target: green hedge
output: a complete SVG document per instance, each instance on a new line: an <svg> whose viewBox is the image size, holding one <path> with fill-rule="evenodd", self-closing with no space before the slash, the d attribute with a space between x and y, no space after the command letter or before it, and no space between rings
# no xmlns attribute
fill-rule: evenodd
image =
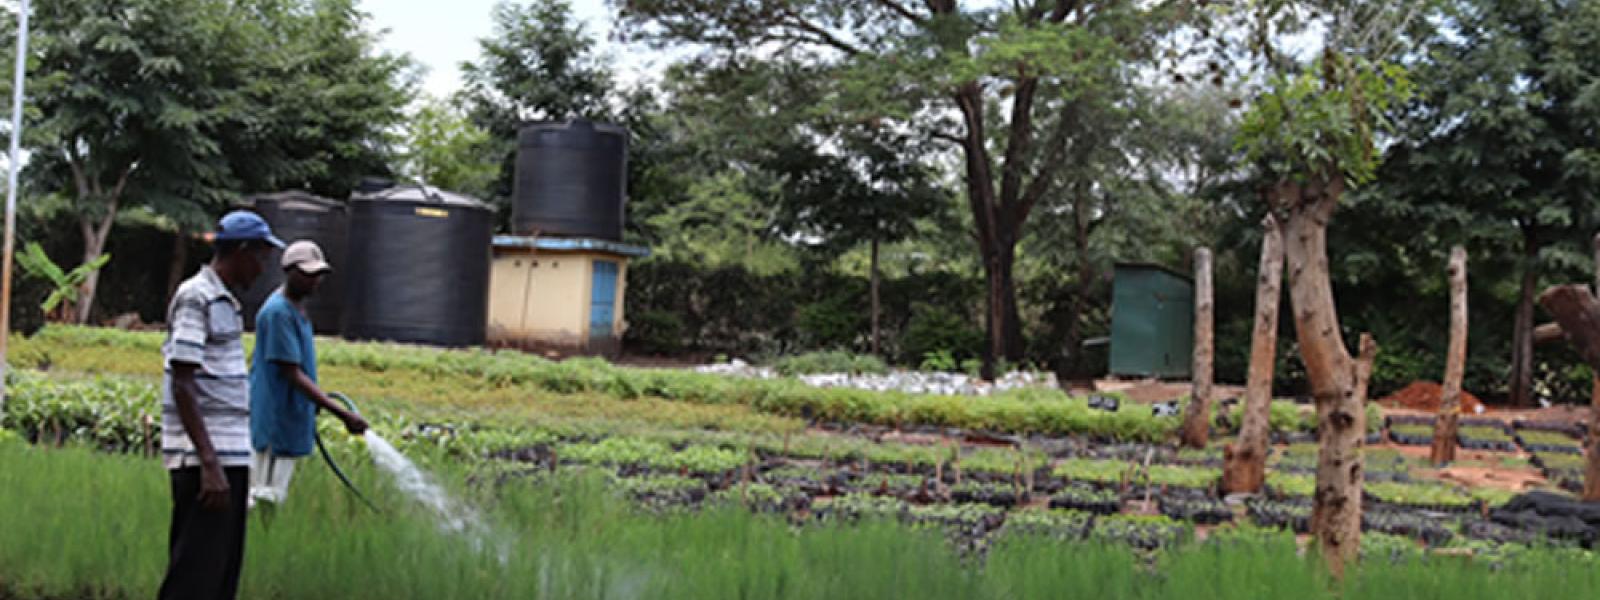
<svg viewBox="0 0 1600 600"><path fill-rule="evenodd" d="M1178 417L1156 417L1142 407L1123 401L1124 411L1106 412L1089 408L1086 401L1053 389L1029 389L1000 392L988 397L947 396L837 388L815 388L791 379L767 380L738 378L680 370L619 368L599 359L578 359L556 362L520 352L482 350L445 350L403 345L328 341L319 345L320 366L353 368L376 374L404 371L415 377L447 380L454 385L498 388L521 387L556 393L595 393L623 399L652 398L715 405L744 405L769 414L826 421L895 426L927 425L1027 434L1086 435L1109 440L1155 442L1170 438L1180 422ZM161 341L160 334L71 327L48 327L30 351L38 354L40 348L61 348L67 352L107 346L158 354ZM1290 403L1274 403L1272 425L1278 431L1308 430L1315 422Z"/></svg>

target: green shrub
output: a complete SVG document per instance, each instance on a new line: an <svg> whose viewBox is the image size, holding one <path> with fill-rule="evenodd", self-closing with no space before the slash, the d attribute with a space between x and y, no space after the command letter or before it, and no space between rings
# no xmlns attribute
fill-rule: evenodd
<svg viewBox="0 0 1600 600"><path fill-rule="evenodd" d="M960 363L949 349L942 349L924 354L922 361L918 368L923 371L940 372L952 372L957 371L960 367Z"/></svg>
<svg viewBox="0 0 1600 600"><path fill-rule="evenodd" d="M855 347L862 334L869 329L869 317L864 297L850 294L835 294L818 301L800 306L796 313L795 327L800 335L802 347L817 348L840 347Z"/></svg>
<svg viewBox="0 0 1600 600"><path fill-rule="evenodd" d="M974 359L980 356L983 348L983 335L969 318L941 307L918 303L913 309L913 314L899 341L901 360L907 364L918 364L931 354L945 352L958 361Z"/></svg>
<svg viewBox="0 0 1600 600"><path fill-rule="evenodd" d="M107 377L73 380L59 380L32 373L13 371L8 376L8 398L0 427L13 430L24 437L46 443L83 443L114 451L158 450L161 424L159 402L155 385L141 381Z"/></svg>
<svg viewBox="0 0 1600 600"><path fill-rule="evenodd" d="M628 327L625 334L625 343L638 351L651 354L678 354L684 349L686 328L680 316L673 312L651 309L628 315Z"/></svg>

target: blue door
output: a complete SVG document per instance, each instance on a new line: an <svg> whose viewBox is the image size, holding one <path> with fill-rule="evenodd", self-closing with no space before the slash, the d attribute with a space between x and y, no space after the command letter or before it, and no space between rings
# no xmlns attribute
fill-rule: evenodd
<svg viewBox="0 0 1600 600"><path fill-rule="evenodd" d="M595 260L593 264L592 283L592 291L589 328L591 342L608 342L612 336L615 314L615 302L617 289L618 263L611 261Z"/></svg>

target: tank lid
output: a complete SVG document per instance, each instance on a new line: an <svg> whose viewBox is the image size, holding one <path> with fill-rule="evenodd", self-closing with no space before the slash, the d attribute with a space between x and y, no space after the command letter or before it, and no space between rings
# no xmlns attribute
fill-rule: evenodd
<svg viewBox="0 0 1600 600"><path fill-rule="evenodd" d="M304 190L287 190L278 192L253 194L245 199L251 205L261 201L269 201L278 203L286 208L302 210L316 210L325 211L343 209L343 202L320 196Z"/></svg>
<svg viewBox="0 0 1600 600"><path fill-rule="evenodd" d="M404 184L370 192L353 192L350 200L389 201L450 205L493 210L489 204L470 196L421 184Z"/></svg>
<svg viewBox="0 0 1600 600"><path fill-rule="evenodd" d="M578 118L576 119L560 120L525 121L519 122L519 131L545 131L554 130L587 131L627 135L629 130L618 124L591 121L586 119Z"/></svg>

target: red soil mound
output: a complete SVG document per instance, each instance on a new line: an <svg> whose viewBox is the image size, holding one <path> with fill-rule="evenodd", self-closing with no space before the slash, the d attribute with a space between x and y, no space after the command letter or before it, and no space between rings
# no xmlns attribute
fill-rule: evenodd
<svg viewBox="0 0 1600 600"><path fill-rule="evenodd" d="M1428 412L1437 412L1441 403L1442 387L1439 383L1428 381L1416 381L1380 401L1386 405ZM1461 414L1478 414L1483 408L1483 403L1469 392L1463 390L1460 401Z"/></svg>

